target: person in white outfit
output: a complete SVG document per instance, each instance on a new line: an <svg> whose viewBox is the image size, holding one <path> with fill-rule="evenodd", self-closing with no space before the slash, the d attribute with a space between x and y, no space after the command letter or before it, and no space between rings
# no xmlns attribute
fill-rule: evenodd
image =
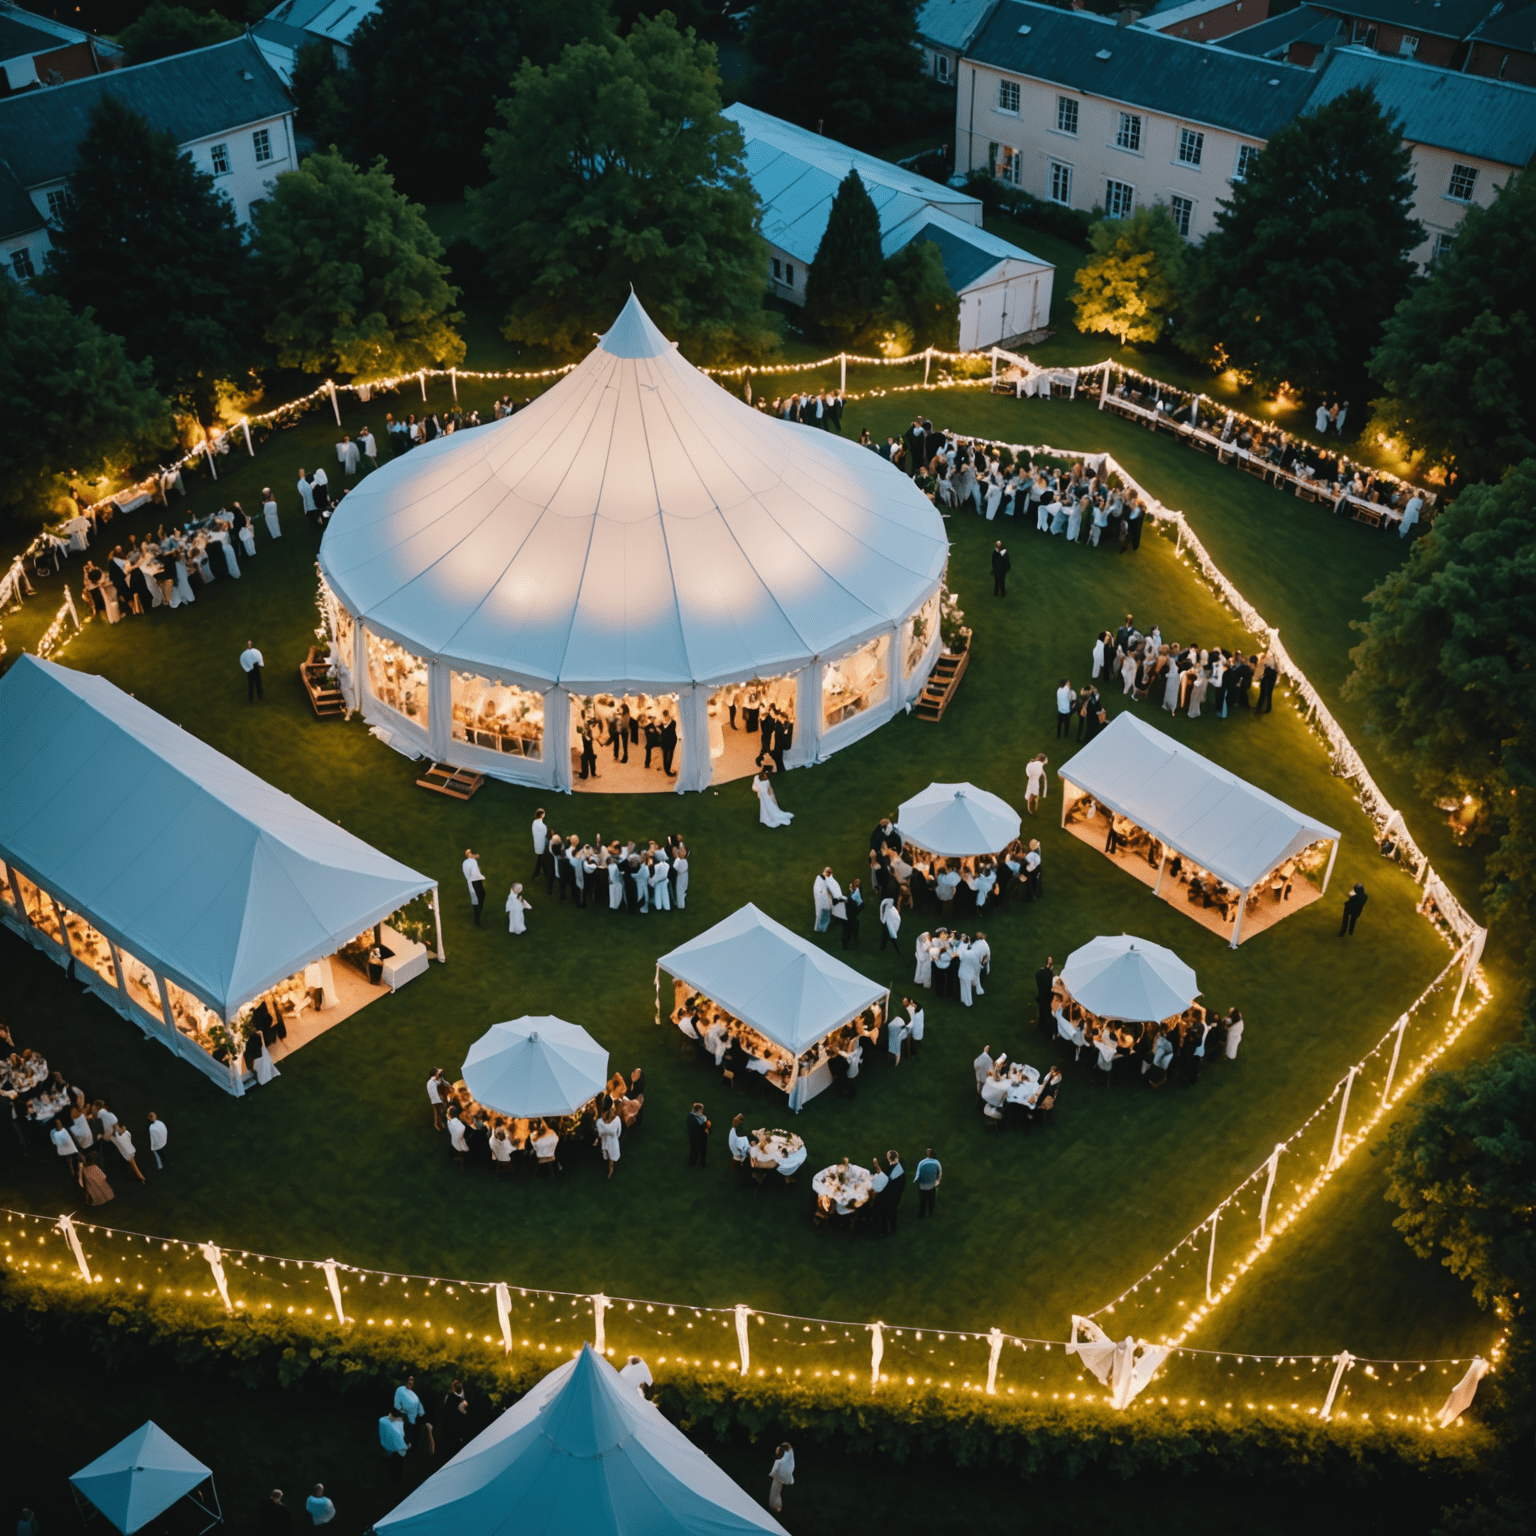
<svg viewBox="0 0 1536 1536"><path fill-rule="evenodd" d="M616 1107L610 1103L608 1110L596 1123L597 1141L602 1155L608 1166L607 1177L611 1179L616 1165L620 1158L620 1138L624 1126Z"/></svg>
<svg viewBox="0 0 1536 1536"><path fill-rule="evenodd" d="M931 936L929 932L922 932L916 939L914 949L916 965L914 980L915 985L932 988L933 951L931 945Z"/></svg>
<svg viewBox="0 0 1536 1536"><path fill-rule="evenodd" d="M979 977L980 963L976 953L975 946L967 942L962 942L957 949L957 975L962 1005L969 1007L973 1005L973 989Z"/></svg>
<svg viewBox="0 0 1536 1536"><path fill-rule="evenodd" d="M296 487L301 503L301 507L305 515L312 515L315 511L315 503L312 484L307 477L302 466L298 472L298 478Z"/></svg>
<svg viewBox="0 0 1536 1536"><path fill-rule="evenodd" d="M281 537L281 531L277 504L274 498L270 487L264 487L262 493L263 502L262 507L263 515L271 537L276 540Z"/></svg>
<svg viewBox="0 0 1536 1536"><path fill-rule="evenodd" d="M509 932L513 934L521 934L526 932L525 912L531 909L531 904L522 897L523 887L520 883L515 883L512 887L506 902L506 910L509 916Z"/></svg>
<svg viewBox="0 0 1536 1536"><path fill-rule="evenodd" d="M827 867L814 879L813 888L814 931L823 932L829 928L835 899L841 899L841 893L833 877L831 868Z"/></svg>
<svg viewBox="0 0 1536 1536"><path fill-rule="evenodd" d="M1138 663L1134 654L1127 654L1122 665L1121 670L1124 686L1123 691L1125 695L1132 695L1138 671Z"/></svg>
<svg viewBox="0 0 1536 1536"><path fill-rule="evenodd" d="M1228 1021L1225 1048L1225 1056L1229 1061L1236 1058L1244 1029L1244 1021L1239 1011L1234 1009Z"/></svg>
<svg viewBox="0 0 1536 1536"><path fill-rule="evenodd" d="M664 857L658 856L654 861L650 875L650 883L651 891L650 902L652 910L665 911L671 910L670 882L671 866Z"/></svg>
<svg viewBox="0 0 1536 1536"><path fill-rule="evenodd" d="M1105 635L1101 632L1096 639L1092 651L1092 679L1096 681L1100 678L1105 662Z"/></svg>
<svg viewBox="0 0 1536 1536"><path fill-rule="evenodd" d="M790 1444L786 1441L776 1449L776 1458L770 1471L770 1490L768 1504L770 1511L777 1513L782 1511L782 1491L784 1487L793 1485L794 1479L794 1454Z"/></svg>
<svg viewBox="0 0 1536 1536"><path fill-rule="evenodd" d="M771 828L776 828L789 825L793 819L793 813L785 812L779 806L767 770L763 767L753 780L752 788L759 801L759 819L761 824Z"/></svg>
<svg viewBox="0 0 1536 1536"><path fill-rule="evenodd" d="M1035 814L1039 801L1048 794L1048 780L1047 776L1048 758L1045 753L1040 753L1026 765L1026 807L1029 815Z"/></svg>
<svg viewBox="0 0 1536 1536"><path fill-rule="evenodd" d="M907 1009L908 1015L907 1036L908 1054L915 1057L920 1054L925 1028L925 1012L913 999L903 999L903 1006Z"/></svg>
<svg viewBox="0 0 1536 1536"><path fill-rule="evenodd" d="M689 878L689 861L684 847L680 845L672 863L675 893L675 904L678 910L685 909Z"/></svg>
<svg viewBox="0 0 1536 1536"><path fill-rule="evenodd" d="M1411 527L1418 523L1423 506L1423 498L1416 490L1405 506L1403 515L1399 528L1399 539L1406 537Z"/></svg>
<svg viewBox="0 0 1536 1536"><path fill-rule="evenodd" d="M338 461L347 477L351 477L357 474L361 455L357 444L353 442L349 435L344 435L343 439L335 445Z"/></svg>
<svg viewBox="0 0 1536 1536"><path fill-rule="evenodd" d="M979 931L972 946L972 953L976 963L976 973L973 985L976 996L985 995L985 990L982 984L982 977L990 973L991 950L984 932Z"/></svg>

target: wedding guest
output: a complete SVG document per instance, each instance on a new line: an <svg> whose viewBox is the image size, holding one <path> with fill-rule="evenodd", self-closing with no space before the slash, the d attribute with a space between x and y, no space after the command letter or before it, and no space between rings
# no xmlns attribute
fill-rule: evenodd
<svg viewBox="0 0 1536 1536"><path fill-rule="evenodd" d="M507 899L506 907L509 917L509 932L513 934L521 934L526 932L526 924L525 913L531 909L531 903L525 900L522 894L523 888L522 883L514 883Z"/></svg>
<svg viewBox="0 0 1536 1536"><path fill-rule="evenodd" d="M786 1442L778 1446L775 1453L775 1459L770 1472L770 1489L767 1507L774 1513L782 1512L782 1489L794 1483L794 1455L791 1444Z"/></svg>
<svg viewBox="0 0 1536 1536"><path fill-rule="evenodd" d="M833 875L831 867L827 865L813 883L814 932L825 932L830 926L835 902L841 898L841 891Z"/></svg>
<svg viewBox="0 0 1536 1536"><path fill-rule="evenodd" d="M394 1410L400 1414L404 1420L407 1443L415 1446L424 1427L430 1435L430 1426L425 1419L425 1408L414 1388L414 1376L408 1374L405 1383L396 1388L393 1403Z"/></svg>
<svg viewBox="0 0 1536 1536"><path fill-rule="evenodd" d="M696 1102L692 1105L687 1121L687 1129L689 1144L689 1166L705 1166L707 1161L708 1139L712 1125L705 1114L703 1103Z"/></svg>
<svg viewBox="0 0 1536 1536"><path fill-rule="evenodd" d="M148 1115L148 1143L151 1151L155 1158L157 1168L163 1168L162 1154L168 1142L168 1130L165 1123L151 1110Z"/></svg>
<svg viewBox="0 0 1536 1536"><path fill-rule="evenodd" d="M906 1028L906 1038L907 1054L912 1057L920 1056L925 1027L925 1011L910 998L903 998L903 1005L908 1013L908 1022Z"/></svg>
<svg viewBox="0 0 1536 1536"><path fill-rule="evenodd" d="M1238 1009L1233 1008L1226 1019L1225 1060L1236 1060L1244 1029L1243 1017Z"/></svg>
<svg viewBox="0 0 1536 1536"><path fill-rule="evenodd" d="M1035 814L1039 801L1048 795L1048 781L1047 776L1048 758L1045 753L1039 753L1026 765L1026 808L1029 815Z"/></svg>
<svg viewBox="0 0 1536 1536"><path fill-rule="evenodd" d="M728 1134L728 1148L734 1168L741 1169L746 1165L750 1151L750 1141L743 1129L744 1116L741 1112L733 1117Z"/></svg>
<svg viewBox="0 0 1536 1536"><path fill-rule="evenodd" d="M991 1073L994 1065L994 1060L989 1053L989 1046L984 1044L973 1065L978 1101L980 1101L982 1087Z"/></svg>
<svg viewBox="0 0 1536 1536"><path fill-rule="evenodd" d="M443 1430L444 1445L443 1456L450 1459L467 1440L468 1400L461 1381L455 1378L443 1400L440 1416Z"/></svg>
<svg viewBox="0 0 1536 1536"><path fill-rule="evenodd" d="M863 906L863 898L860 878L854 878L851 882L842 904L842 919L844 928L842 946L844 950L858 947L859 937L859 924Z"/></svg>
<svg viewBox="0 0 1536 1536"><path fill-rule="evenodd" d="M1072 717L1076 700L1076 694L1071 686L1069 678L1062 677L1056 687L1056 700L1057 722L1056 735L1058 740L1065 736L1070 737Z"/></svg>
<svg viewBox="0 0 1536 1536"><path fill-rule="evenodd" d="M110 1134L111 1138L121 1156L141 1184L146 1183L145 1179L136 1162L136 1150L129 1131L121 1122L116 1122Z"/></svg>
<svg viewBox="0 0 1536 1536"><path fill-rule="evenodd" d="M607 1176L610 1180L620 1157L620 1141L623 1125L617 1110L610 1100L607 1108L596 1122L597 1144L607 1165Z"/></svg>
<svg viewBox="0 0 1536 1536"><path fill-rule="evenodd" d="M1352 935L1358 920L1368 900L1364 884L1358 881L1353 887L1344 904L1340 930L1338 936Z"/></svg>
<svg viewBox="0 0 1536 1536"><path fill-rule="evenodd" d="M263 698L262 673L264 662L262 654L254 645L254 641L248 640L246 649L240 655L240 665L248 679L248 703Z"/></svg>
<svg viewBox="0 0 1536 1536"><path fill-rule="evenodd" d="M468 887L474 913L475 926L480 926L485 890L485 880L478 861L478 857L471 848L466 848L462 869Z"/></svg>
<svg viewBox="0 0 1536 1536"><path fill-rule="evenodd" d="M942 1166L934 1155L932 1147L928 1147L916 1167L914 1174L918 1195L918 1220L929 1214L936 1214L936 1190L942 1179Z"/></svg>
<svg viewBox="0 0 1536 1536"><path fill-rule="evenodd" d="M88 1202L92 1207L105 1204L114 1198L114 1191L96 1160L96 1156L94 1152L84 1154L79 1169L79 1180Z"/></svg>
<svg viewBox="0 0 1536 1536"><path fill-rule="evenodd" d="M260 1536L291 1536L293 1525L291 1511L283 1502L283 1490L273 1489L261 1505L259 1511Z"/></svg>
<svg viewBox="0 0 1536 1536"><path fill-rule="evenodd" d="M325 1495L323 1484L317 1483L311 1495L306 1499L305 1508L311 1519L312 1525L316 1527L331 1523L335 1517L335 1506L333 1501Z"/></svg>
<svg viewBox="0 0 1536 1536"><path fill-rule="evenodd" d="M392 1481L398 1485L402 1480L405 1457L409 1449L404 1428L404 1417L392 1406L388 1413L378 1420L380 1445L384 1452Z"/></svg>
<svg viewBox="0 0 1536 1536"><path fill-rule="evenodd" d="M881 930L880 949L884 951L888 944L893 948L897 947L899 936L900 914L897 902L888 896L881 900L878 914Z"/></svg>

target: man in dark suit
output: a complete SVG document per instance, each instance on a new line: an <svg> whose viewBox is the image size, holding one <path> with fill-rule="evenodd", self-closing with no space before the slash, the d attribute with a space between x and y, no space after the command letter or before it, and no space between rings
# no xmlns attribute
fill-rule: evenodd
<svg viewBox="0 0 1536 1536"><path fill-rule="evenodd" d="M999 539L995 544L991 557L991 563L994 582L994 596L1006 597L1006 579L1011 566L1011 558Z"/></svg>
<svg viewBox="0 0 1536 1536"><path fill-rule="evenodd" d="M596 762L596 748L594 733L597 727L594 721L585 718L582 723L580 731L581 755L580 778L584 780L599 777Z"/></svg>
<svg viewBox="0 0 1536 1536"><path fill-rule="evenodd" d="M687 1119L687 1129L689 1144L689 1166L705 1166L707 1157L708 1142L711 1126L701 1103L696 1102L692 1106Z"/></svg>
<svg viewBox="0 0 1536 1536"><path fill-rule="evenodd" d="M882 1233L888 1231L894 1234L897 1228L898 1209L906 1181L906 1175L897 1152L893 1149L887 1152L887 1184L876 1198L878 1230Z"/></svg>
<svg viewBox="0 0 1536 1536"><path fill-rule="evenodd" d="M561 864L564 862L564 848L562 836L553 833L548 843L545 856L546 894L553 895ZM562 901L564 898L564 891L562 882Z"/></svg>
<svg viewBox="0 0 1536 1536"><path fill-rule="evenodd" d="M1262 659L1257 713L1272 713L1272 696L1279 677L1278 668L1272 654L1266 653Z"/></svg>
<svg viewBox="0 0 1536 1536"><path fill-rule="evenodd" d="M906 435L908 452L906 469L908 473L914 477L926 463L924 451L926 440L926 436L922 422L915 419L911 428Z"/></svg>
<svg viewBox="0 0 1536 1536"><path fill-rule="evenodd" d="M659 732L659 740L663 772L669 776L676 776L672 765L678 742L678 729L669 712L664 712Z"/></svg>
<svg viewBox="0 0 1536 1536"><path fill-rule="evenodd" d="M1133 631L1133 618L1132 614L1127 614L1125 621L1116 632L1116 644L1118 651L1125 652L1129 646L1130 637Z"/></svg>
<svg viewBox="0 0 1536 1536"><path fill-rule="evenodd" d="M1341 925L1338 936L1352 935L1358 919L1367 903L1368 897L1363 883L1357 882L1344 903Z"/></svg>
<svg viewBox="0 0 1536 1536"><path fill-rule="evenodd" d="M631 720L629 706L625 703L620 705L614 719L610 738L614 760L627 763Z"/></svg>
<svg viewBox="0 0 1536 1536"><path fill-rule="evenodd" d="M1052 956L1047 956L1044 965L1035 972L1038 1012L1038 1027L1041 1033L1048 1035L1052 1032L1053 1024L1051 1007L1055 974Z"/></svg>
<svg viewBox="0 0 1536 1536"><path fill-rule="evenodd" d="M774 726L771 750L776 769L780 773L785 772L784 757L793 740L793 723L783 716L776 716Z"/></svg>
<svg viewBox="0 0 1536 1536"><path fill-rule="evenodd" d="M1101 699L1096 684L1091 684L1088 690L1079 701L1077 706L1078 724L1076 740L1080 745L1086 740L1101 709Z"/></svg>
<svg viewBox="0 0 1536 1536"><path fill-rule="evenodd" d="M643 738L645 751L644 766L648 771L651 767L653 754L660 755L660 729L652 715L647 714L643 728Z"/></svg>
<svg viewBox="0 0 1536 1536"><path fill-rule="evenodd" d="M774 733L774 723L777 711L771 704L759 717L760 754L758 760L760 764L763 759L771 756Z"/></svg>
<svg viewBox="0 0 1536 1536"><path fill-rule="evenodd" d="M883 847L889 847L893 852L900 853L903 847L903 839L891 819L884 816L870 836L870 849L878 854Z"/></svg>

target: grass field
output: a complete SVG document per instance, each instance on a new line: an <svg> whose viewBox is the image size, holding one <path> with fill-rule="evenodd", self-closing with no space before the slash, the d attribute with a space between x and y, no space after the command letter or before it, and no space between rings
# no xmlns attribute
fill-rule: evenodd
<svg viewBox="0 0 1536 1536"><path fill-rule="evenodd" d="M527 825L543 794L493 784L463 807L414 789L415 770L352 724L314 720L295 676L314 624L314 536L289 490L296 465L328 457L335 426L319 413L193 493L199 509L278 483L287 536L192 609L90 628L65 653L69 665L97 671L369 841L442 881L449 962L292 1057L279 1083L236 1104L70 984L44 959L7 940L8 1014L18 1034L136 1123L153 1107L175 1127L175 1167L110 1208L113 1224L385 1267L716 1304L742 1300L788 1312L1063 1335L1069 1313L1097 1306L1155 1261L1325 1095L1339 1074L1443 965L1447 952L1415 912L1413 883L1377 857L1351 792L1282 698L1272 716L1156 722L1238 772L1344 830L1335 890L1366 878L1374 900L1354 942L1336 940L1336 894L1233 952L1057 827L1054 798L1031 827L1045 844L1046 899L987 922L996 962L988 997L973 1010L936 1004L924 1056L895 1070L876 1064L856 1101L818 1099L799 1120L815 1166L897 1145L910 1160L932 1142L947 1168L941 1221L918 1227L909 1210L900 1239L838 1241L812 1228L804 1189L744 1193L731 1183L720 1143L735 1102L652 1021L654 958L750 899L799 930L809 929L811 878L825 861L852 875L877 816L933 779L964 777L1017 799L1026 758L1055 748L1051 689L1060 673L1084 676L1092 634L1129 610L1181 640L1246 645L1235 624L1155 534L1128 558L1016 533L1014 587L1006 603L988 596L989 528L957 516L950 579L976 628L976 660L941 727L905 718L781 787L795 826L773 834L758 826L745 783L693 798L560 799L551 820L584 836L685 834L696 855L689 910L633 919L563 909L534 890L528 939L473 928L457 867L465 844L478 846L496 900L529 870ZM1186 507L1198 532L1334 701L1361 594L1402 556L1397 542L1331 518L1085 406L937 391L854 403L845 425L898 431L917 409L971 433L1112 450L1167 503ZM1250 1025L1240 1061L1208 1072L1197 1087L1153 1093L1073 1076L1053 1135L999 1138L974 1114L969 1062L983 1042L1038 1061L1042 1052L1023 1024L1036 964L1123 929L1175 947L1197 969L1207 1003L1242 1006ZM467 1045L494 1020L546 1010L586 1024L625 1069L643 1063L651 1085L646 1119L610 1184L589 1155L553 1186L454 1167L431 1129L422 1084L433 1065L456 1071ZM1241 1316L1245 1347L1307 1349L1328 1329L1371 1335L1382 1353L1459 1353L1490 1331L1460 1290L1406 1253L1378 1203L1355 1219L1372 1234L1370 1294L1287 1265L1282 1304ZM46 1158L4 1171L4 1196L35 1210L58 1210L70 1193ZM682 1115L701 1096L717 1121L715 1167L686 1169ZM267 652L268 699L249 709L235 658L249 636ZM856 965L901 993L911 961L876 952L869 922ZM56 600L52 587L5 625L12 650L34 638ZM1477 878L1470 856L1445 848L1452 884L1466 898ZM782 1100L742 1100L753 1124L785 1122ZM1415 830L1442 860L1424 816L1405 799ZM383 418L379 402L347 413L349 427ZM113 539L153 521L143 511L114 525ZM197 857L170 837L165 857Z"/></svg>

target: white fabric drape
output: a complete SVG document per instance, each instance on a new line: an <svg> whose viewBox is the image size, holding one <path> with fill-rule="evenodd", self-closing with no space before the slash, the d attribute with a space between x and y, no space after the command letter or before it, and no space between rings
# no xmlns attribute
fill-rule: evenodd
<svg viewBox="0 0 1536 1536"><path fill-rule="evenodd" d="M884 1350L883 1335L883 1323L877 1321L871 1325L871 1384L872 1390L878 1387L880 1378L880 1366L882 1362Z"/></svg>
<svg viewBox="0 0 1536 1536"><path fill-rule="evenodd" d="M93 1278L73 1218L68 1215L61 1215L58 1221L57 1228L65 1237L80 1272L87 1283L91 1283Z"/></svg>
<svg viewBox="0 0 1536 1536"><path fill-rule="evenodd" d="M1488 1368L1488 1363L1480 1356L1474 1356L1466 1373L1458 1383L1439 1412L1437 1421L1440 1428L1444 1429L1457 1419L1473 1402L1478 1384Z"/></svg>
<svg viewBox="0 0 1536 1536"><path fill-rule="evenodd" d="M741 1376L745 1378L749 1372L750 1360L749 1325L751 1313L751 1308L744 1304L736 1304L734 1308L737 1338L739 1351Z"/></svg>
<svg viewBox="0 0 1536 1536"><path fill-rule="evenodd" d="M569 793L574 783L570 758L571 737L570 722L570 695L563 687L553 687L544 695L544 732L542 744L545 761L549 769L551 786Z"/></svg>
<svg viewBox="0 0 1536 1536"><path fill-rule="evenodd" d="M1001 1331L994 1327L989 1332L990 1349L986 1389L987 1395L995 1395L998 1365L1004 1337Z"/></svg>
<svg viewBox="0 0 1536 1536"><path fill-rule="evenodd" d="M201 1254L209 1264L214 1283L227 1312L234 1311L230 1298L225 1271L222 1262L221 1249L215 1244L204 1242L199 1245Z"/></svg>
<svg viewBox="0 0 1536 1536"><path fill-rule="evenodd" d="M594 1349L600 1355L606 1354L605 1314L613 1302L599 1291L591 1297L594 1314Z"/></svg>
<svg viewBox="0 0 1536 1536"><path fill-rule="evenodd" d="M710 784L714 773L709 744L709 707L710 689L702 685L679 690L678 700L681 758L676 786L678 792L701 791Z"/></svg>
<svg viewBox="0 0 1536 1536"><path fill-rule="evenodd" d="M509 1288L505 1283L497 1283L495 1287L495 1296L498 1322L504 1346L504 1353L509 1354L512 1348L511 1313L511 1306Z"/></svg>
<svg viewBox="0 0 1536 1536"><path fill-rule="evenodd" d="M337 1262L333 1259L327 1259L321 1266L325 1274L336 1317L338 1324L343 1324L347 1321L344 1311Z"/></svg>

